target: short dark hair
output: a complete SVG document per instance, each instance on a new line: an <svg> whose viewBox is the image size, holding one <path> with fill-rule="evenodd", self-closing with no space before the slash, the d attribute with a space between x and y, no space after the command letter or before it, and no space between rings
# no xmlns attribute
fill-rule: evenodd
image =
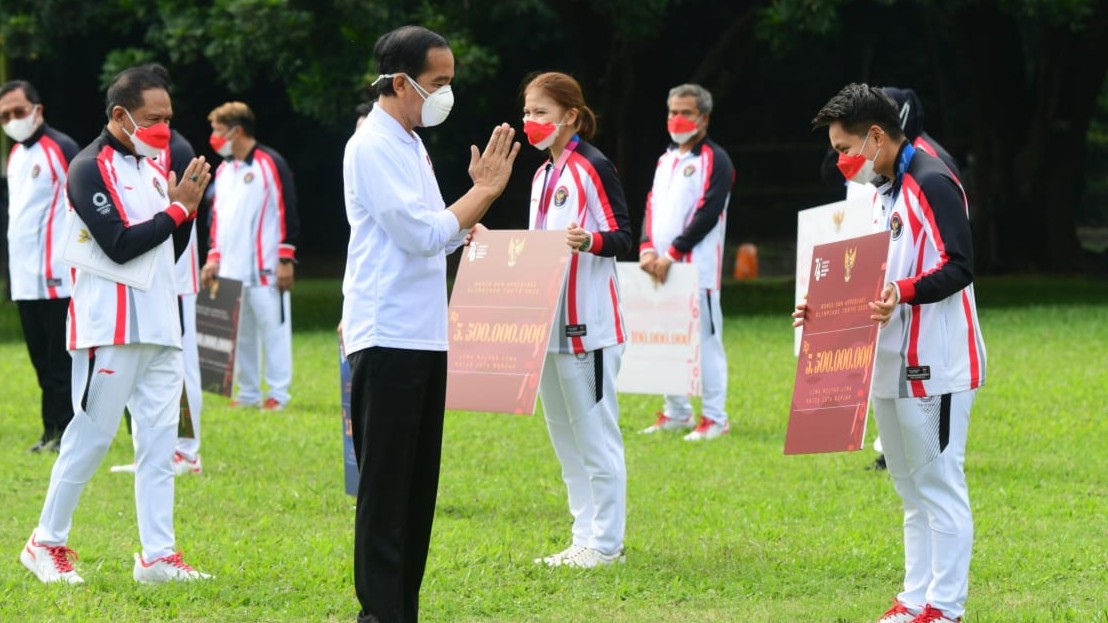
<svg viewBox="0 0 1108 623"><path fill-rule="evenodd" d="M354 110L356 117L365 117L369 115L372 110L373 106L373 102L362 102L357 105Z"/></svg>
<svg viewBox="0 0 1108 623"><path fill-rule="evenodd" d="M141 107L144 103L144 91L158 89L168 91L168 85L165 78L154 71L144 66L139 66L124 70L115 76L107 90L106 99L106 115L110 120L112 108L119 106L129 111Z"/></svg>
<svg viewBox="0 0 1108 623"><path fill-rule="evenodd" d="M812 121L813 129L829 126L838 121L848 133L859 135L865 134L869 127L876 124L893 139L899 139L904 135L900 125L899 113L896 104L882 89L862 83L851 83L844 87L823 106Z"/></svg>
<svg viewBox="0 0 1108 623"><path fill-rule="evenodd" d="M409 25L398 28L383 35L378 39L374 47L376 66L378 75L406 73L413 81L426 70L428 51L433 48L449 48L448 41L441 35L421 26ZM390 96L395 95L391 80L382 80L377 88L380 95Z"/></svg>
<svg viewBox="0 0 1108 623"><path fill-rule="evenodd" d="M149 71L163 79L167 91L172 90L172 82L170 74L166 67L158 63L150 62L140 66L140 68L149 70Z"/></svg>
<svg viewBox="0 0 1108 623"><path fill-rule="evenodd" d="M41 104L41 99L35 87L28 81L16 79L0 85L0 97L17 90L22 90L27 100L34 104Z"/></svg>

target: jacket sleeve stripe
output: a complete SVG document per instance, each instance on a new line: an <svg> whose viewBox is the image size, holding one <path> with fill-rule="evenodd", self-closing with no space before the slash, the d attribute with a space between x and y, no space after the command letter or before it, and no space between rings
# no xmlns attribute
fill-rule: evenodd
<svg viewBox="0 0 1108 623"><path fill-rule="evenodd" d="M115 152L110 146L104 146L97 157L97 162L101 175L102 181L112 196L112 200L123 223L123 227L129 227L130 225L120 197L117 188L118 180L115 174L112 159Z"/></svg>
<svg viewBox="0 0 1108 623"><path fill-rule="evenodd" d="M624 343L625 339L623 331L623 322L621 317L618 297L615 284L615 280L610 278L609 281L609 290L611 303L614 316L614 324L616 332L617 343Z"/></svg>
<svg viewBox="0 0 1108 623"><path fill-rule="evenodd" d="M594 167L589 164L586 169L595 187L604 219L604 222L607 227L607 231L615 231L619 229L614 212L610 203L606 189L600 177Z"/></svg>
<svg viewBox="0 0 1108 623"><path fill-rule="evenodd" d="M963 290L961 298L966 321L968 349L970 368L970 386L974 388L980 386L980 376L981 372L980 367L979 354L977 348L977 328L974 322L973 308L969 299L968 292Z"/></svg>
<svg viewBox="0 0 1108 623"><path fill-rule="evenodd" d="M260 285L269 285L269 280L266 273L263 239L263 235L267 209L270 202L270 192L269 180L267 176L262 175L266 188L259 215L257 229L255 237L255 255Z"/></svg>
<svg viewBox="0 0 1108 623"><path fill-rule="evenodd" d="M40 140L51 171L53 189L53 193L47 215L45 231L43 267L49 299L56 299L58 295L56 286L51 285L56 280L53 273L54 253L53 245L54 225L59 206L59 200L65 196L61 193L64 182L64 175L67 169L67 164L57 144L45 134Z"/></svg>
<svg viewBox="0 0 1108 623"><path fill-rule="evenodd" d="M255 151L255 155L262 167L266 169L264 177L268 180L272 180L272 186L275 191L274 197L277 210L277 215L279 230L279 238L282 242L286 236L286 220L284 196L280 175L278 173L277 167L270 155L261 149ZM268 204L268 194L266 203Z"/></svg>

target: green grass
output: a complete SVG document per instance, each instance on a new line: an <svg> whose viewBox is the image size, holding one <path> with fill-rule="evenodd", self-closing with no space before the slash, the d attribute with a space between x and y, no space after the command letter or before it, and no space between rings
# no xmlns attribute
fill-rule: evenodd
<svg viewBox="0 0 1108 623"><path fill-rule="evenodd" d="M727 286L725 334L731 366L729 404L734 432L719 442L692 445L674 436L637 436L659 404L655 398L623 395L620 406L629 473L628 564L594 571L551 570L534 566L530 559L565 547L570 523L558 466L540 417L448 413L435 533L422 596L422 620L430 622L871 622L898 589L901 571L900 510L886 474L866 470L873 452L785 457L782 448L795 363L788 314L793 290L787 281ZM131 461L130 441L124 430L87 488L75 517L71 539L86 586L43 586L20 566L17 555L39 514L53 460L24 452L39 432L37 389L18 331L14 305L0 304L0 535L0 621L206 621L353 621L357 608L352 583L353 500L342 493L339 399L333 331L339 307L336 281L303 281L296 291L294 401L287 411L267 415L230 411L222 398L207 396L204 419L204 475L177 480L176 531L187 560L219 577L211 583L157 587L137 586L130 578L131 554L138 549L131 476L107 473L107 465ZM975 404L966 465L977 528L967 623L1108 621L1108 289L1103 282L1048 278L988 279L977 288L989 357L989 381Z"/></svg>

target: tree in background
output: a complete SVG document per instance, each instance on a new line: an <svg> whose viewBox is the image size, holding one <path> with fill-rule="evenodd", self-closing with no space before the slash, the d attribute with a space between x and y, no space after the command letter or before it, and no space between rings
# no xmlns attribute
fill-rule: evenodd
<svg viewBox="0 0 1108 623"><path fill-rule="evenodd" d="M915 5L928 34L927 40L902 43L931 57L934 75L948 100L969 99L972 103L971 114L960 131L970 134L970 188L978 266L983 269L1069 271L1083 263L1075 228L1085 186L1086 140L1108 69L1108 0L1014 0L1006 2L975 0L918 0ZM764 14L765 33L775 47L794 45L804 35L830 36L844 28L840 18L844 7L856 0L776 0ZM969 77L965 90L950 88L950 64L944 62L934 41L949 36Z"/></svg>
<svg viewBox="0 0 1108 623"><path fill-rule="evenodd" d="M100 84L124 66L155 59L170 66L178 86L174 104L182 125L201 120L191 134L205 137L204 112L229 96L251 100L270 139L286 153L310 194L323 206L306 225L305 238L334 253L334 238L344 226L338 170L342 142L352 128L352 111L373 76L372 47L378 35L404 23L420 23L447 35L457 58L458 96L452 131L422 134L441 169L444 192L465 186L463 158L477 128L520 117L519 90L528 72L551 69L572 73L580 80L601 118L597 143L618 165L637 227L657 156L665 146L664 107L667 90L680 82L699 81L716 96L711 134L733 154L738 174L728 231L745 239L790 239L796 210L834 198L817 180L824 139L807 130L812 113L847 81L915 87L928 105L928 128L963 159L981 270L1071 270L1082 262L1075 228L1085 187L1085 145L1108 68L1108 0L910 0L753 0L747 3L706 0L223 0L88 3L82 0L4 0L0 8L0 40L8 57L33 69L48 89L54 83L50 119L94 127L100 122L86 100L57 96L58 86L92 71ZM489 213L494 226L522 227L526 217L526 181L514 180L501 201L511 207ZM521 166L541 155L526 149ZM83 94L90 88L76 81L71 89Z"/></svg>

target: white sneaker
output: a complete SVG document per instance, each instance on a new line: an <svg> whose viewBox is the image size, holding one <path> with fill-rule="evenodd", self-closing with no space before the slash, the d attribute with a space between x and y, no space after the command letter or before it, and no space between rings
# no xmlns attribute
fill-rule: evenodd
<svg viewBox="0 0 1108 623"><path fill-rule="evenodd" d="M551 567L560 566L565 559L570 556L576 555L577 552L586 548L576 545L572 545L565 550L549 556L534 559L534 564L544 564Z"/></svg>
<svg viewBox="0 0 1108 623"><path fill-rule="evenodd" d="M199 453L194 460L189 460L185 455L180 452L175 452L172 461L173 470L176 476L180 476L190 474L198 474L202 473L202 465Z"/></svg>
<svg viewBox="0 0 1108 623"><path fill-rule="evenodd" d="M684 419L676 419L668 417L663 413L658 411L654 424L640 431L640 434L650 434L661 430L672 431L687 429L695 427L692 415Z"/></svg>
<svg viewBox="0 0 1108 623"><path fill-rule="evenodd" d="M625 558L624 549L621 547L615 554L609 555L604 554L598 550L586 547L582 547L576 552L562 559L559 565L574 568L592 568L620 563L625 563Z"/></svg>
<svg viewBox="0 0 1108 623"><path fill-rule="evenodd" d="M85 581L76 573L69 559L77 560L77 553L63 545L59 546L42 545L35 542L35 533L33 532L20 556L21 563L37 576L43 583L56 583L81 584Z"/></svg>
<svg viewBox="0 0 1108 623"><path fill-rule="evenodd" d="M721 424L714 421L702 415L699 423L694 431L684 436L684 440L689 441L711 440L717 438L730 432L729 421Z"/></svg>
<svg viewBox="0 0 1108 623"><path fill-rule="evenodd" d="M135 553L135 564L132 578L141 583L160 583L172 581L189 581L211 579L212 575L199 572L183 561L180 551L176 553L159 558L147 563L140 554Z"/></svg>

